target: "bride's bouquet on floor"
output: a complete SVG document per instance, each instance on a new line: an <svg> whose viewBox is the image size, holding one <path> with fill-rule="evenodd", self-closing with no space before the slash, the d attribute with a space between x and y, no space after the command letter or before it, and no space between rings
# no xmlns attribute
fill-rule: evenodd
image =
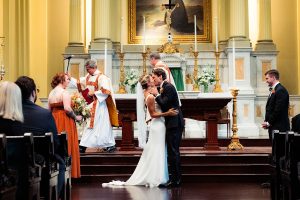
<svg viewBox="0 0 300 200"><path fill-rule="evenodd" d="M77 123L80 125L81 125L86 122L87 119L90 118L91 114L91 111L87 104L85 100L82 96L81 94L76 92L76 93L73 94L71 98L71 106L73 110L76 115L80 115L82 116L82 120Z"/></svg>

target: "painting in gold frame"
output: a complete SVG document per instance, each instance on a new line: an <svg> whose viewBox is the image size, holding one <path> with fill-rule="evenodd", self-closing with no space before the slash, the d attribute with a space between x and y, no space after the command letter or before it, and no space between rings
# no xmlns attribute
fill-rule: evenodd
<svg viewBox="0 0 300 200"><path fill-rule="evenodd" d="M161 4L168 4L169 0L129 0L129 24L129 31L128 40L130 44L143 44L143 16L145 16L145 44L161 44L167 41L169 30L166 22L167 8ZM174 5L178 3L179 7L175 6L172 7L171 22L171 27L170 31L175 43L194 43L194 14L197 18L197 42L211 42L211 0L170 0Z"/></svg>

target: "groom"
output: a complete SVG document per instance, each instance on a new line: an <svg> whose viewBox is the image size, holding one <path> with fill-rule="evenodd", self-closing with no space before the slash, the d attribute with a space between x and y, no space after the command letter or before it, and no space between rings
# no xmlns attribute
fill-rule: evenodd
<svg viewBox="0 0 300 200"><path fill-rule="evenodd" d="M171 176L168 182L164 184L159 185L159 187L175 187L180 186L181 182L180 156L179 149L184 125L183 116L179 104L179 100L177 92L174 86L166 80L166 74L164 70L160 68L155 68L152 72L152 77L156 86L160 88L160 94L157 95L155 99L161 108L163 112L167 111L171 108L178 109L178 115L174 116L166 116L165 118L166 134L166 138L168 157L169 171Z"/></svg>

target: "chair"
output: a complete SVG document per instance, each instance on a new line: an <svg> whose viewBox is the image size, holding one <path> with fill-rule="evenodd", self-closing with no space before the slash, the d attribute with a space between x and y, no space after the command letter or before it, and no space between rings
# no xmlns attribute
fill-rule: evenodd
<svg viewBox="0 0 300 200"><path fill-rule="evenodd" d="M218 121L217 123L220 124L226 124L227 126L227 138L231 137L230 136L230 128L231 124L230 117L230 112L229 114L228 110L226 105L224 108L220 110L220 113L221 117Z"/></svg>

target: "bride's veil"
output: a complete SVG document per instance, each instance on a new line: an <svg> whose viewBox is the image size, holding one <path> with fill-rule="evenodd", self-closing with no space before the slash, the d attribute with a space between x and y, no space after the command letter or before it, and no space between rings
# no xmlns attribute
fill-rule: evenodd
<svg viewBox="0 0 300 200"><path fill-rule="evenodd" d="M147 138L147 133L146 114L144 97L144 93L141 85L139 81L137 84L137 101L136 105L137 115L138 136L139 147L144 148Z"/></svg>

